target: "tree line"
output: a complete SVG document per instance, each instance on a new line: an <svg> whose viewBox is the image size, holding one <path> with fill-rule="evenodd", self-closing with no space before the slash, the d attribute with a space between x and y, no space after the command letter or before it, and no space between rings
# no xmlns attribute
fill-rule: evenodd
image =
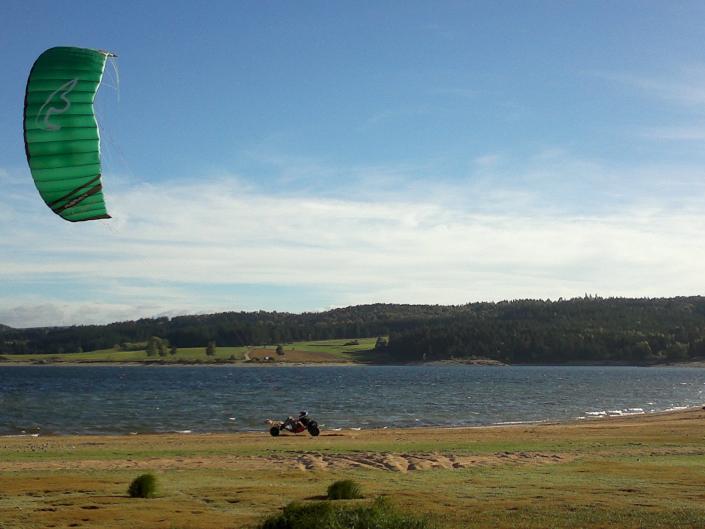
<svg viewBox="0 0 705 529"><path fill-rule="evenodd" d="M151 318L100 325L90 325L18 329L0 328L0 354L70 353L115 347L124 350L143 349L151 337L158 337L171 347L202 347L211 341L223 346L269 345L298 341L364 337L388 334L392 330L408 328L457 311L457 307L414 305L377 304L343 308L317 313L298 314L260 311L252 312L231 312L203 315Z"/></svg>
<svg viewBox="0 0 705 529"><path fill-rule="evenodd" d="M126 349L148 346L164 352L173 347L204 347L211 342L223 346L272 345L297 341L384 336L388 340L378 340L377 349L392 361L405 362L481 357L512 363L620 362L653 363L684 360L705 356L705 296L647 299L585 297L565 300L521 300L475 303L454 306L383 304L361 305L322 312L297 314L276 312L230 312L217 314L154 318L100 325L21 329L0 328L0 354L47 353L51 354L70 353L115 347ZM162 342L150 342L151 337L159 337Z"/></svg>
<svg viewBox="0 0 705 529"><path fill-rule="evenodd" d="M414 328L390 332L388 344L382 346L390 357L399 361L424 361L476 357L493 359L508 363L633 363L642 364L684 361L705 356L705 297L657 299L638 299L585 297L577 299L553 301L527 300L473 305L470 312L428 322Z"/></svg>

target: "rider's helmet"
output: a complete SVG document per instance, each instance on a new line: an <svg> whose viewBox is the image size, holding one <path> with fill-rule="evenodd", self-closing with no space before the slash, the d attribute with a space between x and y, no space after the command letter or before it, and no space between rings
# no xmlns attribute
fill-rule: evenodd
<svg viewBox="0 0 705 529"><path fill-rule="evenodd" d="M309 413L305 410L303 410L299 412L299 418L306 417L308 414Z"/></svg>

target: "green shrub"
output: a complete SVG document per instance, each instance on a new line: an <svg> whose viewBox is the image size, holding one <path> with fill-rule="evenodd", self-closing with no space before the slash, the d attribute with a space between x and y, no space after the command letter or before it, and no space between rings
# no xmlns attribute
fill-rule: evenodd
<svg viewBox="0 0 705 529"><path fill-rule="evenodd" d="M156 493L157 483L156 477L152 474L146 473L148 474L143 474L134 479L130 485L128 491L129 496L135 498L150 498L154 497Z"/></svg>
<svg viewBox="0 0 705 529"><path fill-rule="evenodd" d="M335 482L328 487L327 492L327 499L331 500L348 499L357 499L362 498L361 489L358 483L351 480L341 480Z"/></svg>
<svg viewBox="0 0 705 529"><path fill-rule="evenodd" d="M306 504L292 503L286 506L281 514L269 518L261 525L261 529L306 529L311 528L322 529L332 526L333 518L333 509L329 502L316 502L318 503Z"/></svg>
<svg viewBox="0 0 705 529"><path fill-rule="evenodd" d="M293 503L285 507L282 513L265 520L259 529L406 529L432 529L436 527L427 519L414 517L400 512L394 508L382 498L378 498L371 505L351 507L335 506L328 501L305 504Z"/></svg>

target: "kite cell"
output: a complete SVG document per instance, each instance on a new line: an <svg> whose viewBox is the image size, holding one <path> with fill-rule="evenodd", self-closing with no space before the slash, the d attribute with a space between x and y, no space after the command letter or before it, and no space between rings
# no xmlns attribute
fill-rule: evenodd
<svg viewBox="0 0 705 529"><path fill-rule="evenodd" d="M54 47L41 54L30 71L25 96L24 119L24 137L27 160L36 186L45 203L58 215L71 222L110 218L107 212L102 191L99 132L93 106L93 102L104 71L107 58L115 55L105 51L71 47Z"/></svg>

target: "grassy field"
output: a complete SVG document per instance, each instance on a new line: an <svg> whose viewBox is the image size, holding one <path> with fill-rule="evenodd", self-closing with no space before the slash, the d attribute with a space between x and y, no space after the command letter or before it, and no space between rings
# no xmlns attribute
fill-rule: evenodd
<svg viewBox="0 0 705 529"><path fill-rule="evenodd" d="M5 364L20 363L112 363L119 362L142 363L156 362L171 363L221 363L264 362L267 357L278 363L348 363L369 361L377 337L369 338L298 342L283 345L284 355L276 355L276 345L240 347L216 347L215 355L207 356L205 347L189 348L178 348L175 355L167 354L163 356L148 356L144 350L122 351L113 348L87 352L67 354L47 354L5 355ZM348 345L354 341L359 342L354 345Z"/></svg>
<svg viewBox="0 0 705 529"><path fill-rule="evenodd" d="M70 527L196 529L253 527L291 501L312 502L321 498L330 482L350 478L360 483L367 501L383 495L402 509L433 516L442 528L694 528L705 528L705 410L690 411L562 424L525 425L479 428L385 430L324 432L317 439L303 435L272 438L265 432L242 434L0 438L0 526L4 529L37 529ZM126 492L131 479L146 471L156 473L162 487L156 499L130 499Z"/></svg>

